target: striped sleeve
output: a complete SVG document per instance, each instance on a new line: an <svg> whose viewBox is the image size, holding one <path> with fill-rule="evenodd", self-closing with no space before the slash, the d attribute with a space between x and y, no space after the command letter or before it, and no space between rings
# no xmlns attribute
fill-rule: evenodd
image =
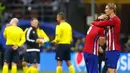
<svg viewBox="0 0 130 73"><path fill-rule="evenodd" d="M36 40L35 39L31 39L30 37L32 29L32 27L30 27L27 32L26 36L26 40L30 42L35 42Z"/></svg>

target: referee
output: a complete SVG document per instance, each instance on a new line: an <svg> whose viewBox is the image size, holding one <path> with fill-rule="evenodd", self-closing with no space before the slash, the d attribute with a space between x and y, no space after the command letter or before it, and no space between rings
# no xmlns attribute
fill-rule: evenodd
<svg viewBox="0 0 130 73"><path fill-rule="evenodd" d="M71 24L68 24L65 20L65 14L62 12L61 12L57 14L57 22L59 23L56 27L56 34L55 39L51 42L57 44L58 44L57 47L56 52L56 56L57 64L56 73L62 73L62 61L65 60L70 71L70 73L75 73L74 68L71 63L70 60L70 47L72 46L70 46L72 39L72 29L70 25Z"/></svg>
<svg viewBox="0 0 130 73"><path fill-rule="evenodd" d="M13 20L12 18L9 25L11 26L6 27L4 31L4 37L6 40L6 47L8 48L5 49L4 56L4 64L2 73L8 73L8 67L10 60L12 63L12 68L11 73L17 73L17 62L19 61L19 57L18 48L19 47L23 45L25 41L25 38L23 30L17 26L18 20L17 18L13 18Z"/></svg>

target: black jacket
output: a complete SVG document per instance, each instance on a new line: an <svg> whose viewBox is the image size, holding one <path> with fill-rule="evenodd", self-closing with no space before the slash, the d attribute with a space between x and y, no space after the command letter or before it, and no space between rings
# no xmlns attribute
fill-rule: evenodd
<svg viewBox="0 0 130 73"><path fill-rule="evenodd" d="M26 33L26 40L27 48L27 52L30 51L41 51L39 49L39 45L40 44L36 43L37 38L38 40L38 35L36 29L32 27L28 28L28 29Z"/></svg>

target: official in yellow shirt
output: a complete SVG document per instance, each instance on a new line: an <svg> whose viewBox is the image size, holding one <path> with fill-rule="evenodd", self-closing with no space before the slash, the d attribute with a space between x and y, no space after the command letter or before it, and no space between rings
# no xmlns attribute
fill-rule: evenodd
<svg viewBox="0 0 130 73"><path fill-rule="evenodd" d="M70 25L70 24L65 21L65 14L62 12L61 12L57 14L57 22L60 24L56 26L56 34L55 38L52 42L52 43L56 43L57 44L56 55L57 64L56 73L62 73L62 61L65 60L70 71L70 73L75 73L74 67L72 65L70 61L70 50L71 46L70 46L72 39L72 29Z"/></svg>
<svg viewBox="0 0 130 73"><path fill-rule="evenodd" d="M28 28L24 31L26 39L26 43L27 47L26 52L24 56L24 60L22 64L23 65L23 69L24 73L38 73L38 65L40 61L40 48L39 48L41 44L45 44L44 43L49 41L49 39L45 32L41 29L39 27L39 22L37 18L32 18L31 21L31 27ZM29 63L33 64L28 68L28 63Z"/></svg>
<svg viewBox="0 0 130 73"><path fill-rule="evenodd" d="M7 48L5 50L4 60L4 64L2 73L8 73L8 64L11 60L12 64L12 68L11 73L17 73L17 64L16 64L19 60L19 58L18 47L22 46L24 44L25 40L25 38L23 30L19 27L17 26L18 20L17 18L13 18L12 20L11 18L10 25L11 26L7 26L5 29L3 34L6 40L6 44Z"/></svg>

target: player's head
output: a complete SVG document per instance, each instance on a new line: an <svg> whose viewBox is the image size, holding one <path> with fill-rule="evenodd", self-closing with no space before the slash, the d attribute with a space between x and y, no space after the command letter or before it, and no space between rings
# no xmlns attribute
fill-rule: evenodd
<svg viewBox="0 0 130 73"><path fill-rule="evenodd" d="M104 13L102 13L99 15L105 17L102 19L99 20L101 21L108 20L109 17Z"/></svg>
<svg viewBox="0 0 130 73"><path fill-rule="evenodd" d="M111 15L111 13L115 13L116 12L116 8L117 8L116 4L112 3L108 3L105 8L105 11L106 15Z"/></svg>
<svg viewBox="0 0 130 73"><path fill-rule="evenodd" d="M19 20L16 18L12 18L9 24L12 25L17 25Z"/></svg>
<svg viewBox="0 0 130 73"><path fill-rule="evenodd" d="M57 18L56 18L58 22L62 22L60 21L65 20L65 14L62 12L61 12L57 14Z"/></svg>
<svg viewBox="0 0 130 73"><path fill-rule="evenodd" d="M31 21L31 26L35 28L38 28L39 26L39 22L37 18L32 18Z"/></svg>

